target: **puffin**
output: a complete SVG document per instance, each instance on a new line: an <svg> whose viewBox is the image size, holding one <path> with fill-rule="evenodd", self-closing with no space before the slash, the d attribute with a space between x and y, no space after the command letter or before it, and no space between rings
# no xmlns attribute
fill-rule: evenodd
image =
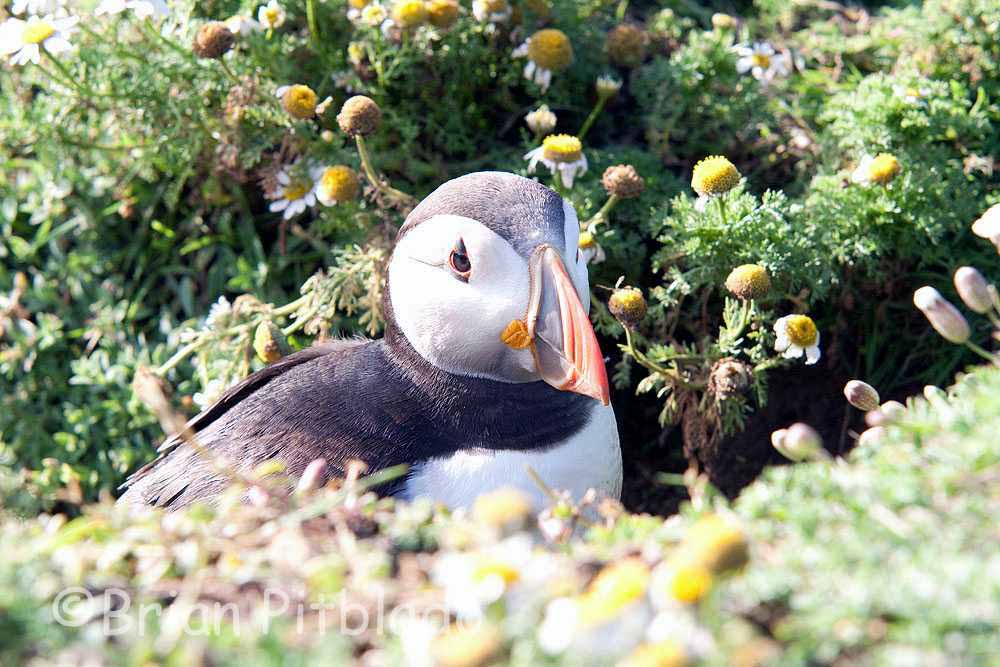
<svg viewBox="0 0 1000 667"><path fill-rule="evenodd" d="M579 222L573 206L557 193L533 180L505 172L477 172L446 181L413 209L399 230L386 271L383 338L374 340L352 339L318 344L283 358L243 379L187 424L200 446L194 447L175 434L158 447L158 456L127 478L118 503L180 508L196 502L214 503L232 479L203 453L206 449L236 470L246 474L265 461L281 459L290 478L300 476L312 460L325 459L327 477L342 476L350 460L362 460L371 472L406 463L408 473L383 484L377 492L409 500L424 496L453 508L468 507L479 494L502 487L518 487L541 509L546 495L528 471L529 466L547 486L579 497L591 489L618 499L622 482L622 458L604 359L589 318L590 290L586 260L578 250Z"/></svg>

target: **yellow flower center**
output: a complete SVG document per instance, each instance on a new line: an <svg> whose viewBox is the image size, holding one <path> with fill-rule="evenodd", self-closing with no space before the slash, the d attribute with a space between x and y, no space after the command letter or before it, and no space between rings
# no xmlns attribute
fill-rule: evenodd
<svg viewBox="0 0 1000 667"><path fill-rule="evenodd" d="M573 51L572 46L566 34L557 29L543 29L533 34L528 41L528 57L538 66L549 71L560 71L569 66L573 60Z"/></svg>
<svg viewBox="0 0 1000 667"><path fill-rule="evenodd" d="M522 491L512 487L505 487L480 495L474 503L472 511L473 516L478 520L493 526L501 526L524 519L531 513L532 509L530 501Z"/></svg>
<svg viewBox="0 0 1000 667"><path fill-rule="evenodd" d="M707 515L692 525L685 536L680 549L685 556L713 572L721 572L742 567L749 559L747 539L740 529L716 515Z"/></svg>
<svg viewBox="0 0 1000 667"><path fill-rule="evenodd" d="M310 87L303 85L292 85L284 93L282 97L282 102L285 110L292 116L299 119L307 119L312 117L315 113L317 102L317 95Z"/></svg>
<svg viewBox="0 0 1000 667"><path fill-rule="evenodd" d="M370 0L349 0L349 3L352 8L359 9L366 7L369 4Z"/></svg>
<svg viewBox="0 0 1000 667"><path fill-rule="evenodd" d="M294 181L285 186L282 197L289 201L293 201L301 199L307 195L311 188L309 184L302 181Z"/></svg>
<svg viewBox="0 0 1000 667"><path fill-rule="evenodd" d="M812 319L805 315L794 315L787 318L785 326L786 333L791 343L799 347L806 348L810 347L816 344L817 338L817 329Z"/></svg>
<svg viewBox="0 0 1000 667"><path fill-rule="evenodd" d="M426 4L423 0L404 0L394 7L393 12L393 19L404 28L414 27L426 21L428 17L428 12Z"/></svg>
<svg viewBox="0 0 1000 667"><path fill-rule="evenodd" d="M45 21L36 21L26 25L22 34L22 41L26 44L38 44L52 36L55 32L55 28L49 23Z"/></svg>
<svg viewBox="0 0 1000 667"><path fill-rule="evenodd" d="M920 99L922 96L921 92L918 88L910 87L905 90L907 96L912 97Z"/></svg>
<svg viewBox="0 0 1000 667"><path fill-rule="evenodd" d="M362 20L366 23L370 25L376 26L384 21L386 17L385 10L381 5L374 4L364 8L362 12Z"/></svg>
<svg viewBox="0 0 1000 667"><path fill-rule="evenodd" d="M357 195L359 187L359 179L355 171L344 165L336 165L326 169L320 178L319 187L327 198L342 202L351 200Z"/></svg>
<svg viewBox="0 0 1000 667"><path fill-rule="evenodd" d="M430 0L427 4L428 13L430 22L435 26L439 28L445 28L453 24L458 17L459 7L456 0Z"/></svg>
<svg viewBox="0 0 1000 667"><path fill-rule="evenodd" d="M685 667L688 663L687 655L681 646L674 641L668 640L654 644L643 644L637 647L632 653L619 663L620 667Z"/></svg>
<svg viewBox="0 0 1000 667"><path fill-rule="evenodd" d="M692 187L700 196L718 195L729 191L739 183L741 177L739 172L733 163L723 156L711 156L703 159L697 163L693 170Z"/></svg>
<svg viewBox="0 0 1000 667"><path fill-rule="evenodd" d="M473 569L472 578L475 582L480 582L491 576L497 576L501 578L505 584L510 584L517 581L520 575L517 569L503 561L485 558Z"/></svg>
<svg viewBox="0 0 1000 667"><path fill-rule="evenodd" d="M898 160L894 155L886 153L881 153L876 156L869 165L867 174L870 181L875 183L884 185L893 180L901 171L901 166Z"/></svg>
<svg viewBox="0 0 1000 667"><path fill-rule="evenodd" d="M589 249L593 248L596 244L595 238L591 232L587 231L582 231L579 236L578 247L581 249Z"/></svg>
<svg viewBox="0 0 1000 667"><path fill-rule="evenodd" d="M280 17L280 9L277 7L265 7L264 12L264 17L267 24L272 25L277 23Z"/></svg>
<svg viewBox="0 0 1000 667"><path fill-rule="evenodd" d="M507 11L509 7L508 0L483 0L482 5L486 12L493 14L503 13Z"/></svg>
<svg viewBox="0 0 1000 667"><path fill-rule="evenodd" d="M769 68L771 64L771 59L768 55L761 53L754 53L751 57L752 64L756 67L760 68L765 69Z"/></svg>
<svg viewBox="0 0 1000 667"><path fill-rule="evenodd" d="M677 600L683 603L693 604L701 600L707 593L711 587L712 579L711 574L708 569L699 565L688 564L680 566L675 570L671 586L671 594Z"/></svg>
<svg viewBox="0 0 1000 667"><path fill-rule="evenodd" d="M545 158L552 161L560 163L566 163L575 162L581 159L582 155L582 143L577 137L565 134L548 135L543 141L543 153Z"/></svg>
<svg viewBox="0 0 1000 667"><path fill-rule="evenodd" d="M649 584L650 574L648 567L639 558L627 558L604 568L591 583L586 593L585 610L589 616L596 615L605 618L615 615L626 606L644 595ZM599 620L593 617L589 620Z"/></svg>

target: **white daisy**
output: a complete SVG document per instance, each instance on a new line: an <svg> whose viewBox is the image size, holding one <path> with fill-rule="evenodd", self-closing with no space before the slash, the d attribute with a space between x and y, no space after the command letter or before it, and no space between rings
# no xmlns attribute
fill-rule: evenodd
<svg viewBox="0 0 1000 667"><path fill-rule="evenodd" d="M750 72L754 78L765 83L771 81L777 76L786 76L789 71L788 65L784 58L776 54L774 49L768 42L755 42L752 46L740 45L734 47L739 58L736 67L740 74Z"/></svg>
<svg viewBox="0 0 1000 667"><path fill-rule="evenodd" d="M67 0L15 0L11 7L11 13L15 15L21 15L26 13L30 15L40 15L55 14L64 8Z"/></svg>
<svg viewBox="0 0 1000 667"><path fill-rule="evenodd" d="M207 383L201 392L196 392L192 397L195 404L202 410L206 409L216 402L227 388L227 384L222 379L213 379Z"/></svg>
<svg viewBox="0 0 1000 667"><path fill-rule="evenodd" d="M232 305L224 296L220 296L219 298L211 307L205 323L206 327L215 330L220 330L226 327L228 319L232 312Z"/></svg>
<svg viewBox="0 0 1000 667"><path fill-rule="evenodd" d="M512 57L519 58L525 56L528 60L523 72L525 78L535 83L545 92L551 84L553 73L563 71L568 68L573 61L574 55L573 49L569 39L565 33L558 29L546 28L536 32L512 52Z"/></svg>
<svg viewBox="0 0 1000 667"><path fill-rule="evenodd" d="M71 45L67 38L74 28L79 19L75 17L56 18L48 14L43 18L32 16L26 21L14 18L7 19L0 26L0 55L11 55L11 64L22 65L30 62L40 64L40 55L42 47L53 56L71 49Z"/></svg>
<svg viewBox="0 0 1000 667"><path fill-rule="evenodd" d="M557 116L544 104L537 109L526 114L525 121L531 131L536 134L542 136L549 134L554 130L557 122Z"/></svg>
<svg viewBox="0 0 1000 667"><path fill-rule="evenodd" d="M261 25L268 29L276 29L283 25L286 19L286 13L283 7L275 0L269 0L271 1L259 8L257 18Z"/></svg>
<svg viewBox="0 0 1000 667"><path fill-rule="evenodd" d="M916 106L921 105L926 103L926 98L931 94L931 90L925 87L903 86L898 84L893 86L893 91L896 96L901 98L908 104Z"/></svg>
<svg viewBox="0 0 1000 667"><path fill-rule="evenodd" d="M168 7L164 0L102 0L94 11L94 15L116 15L128 10L133 11L137 17L143 19L158 15L162 16L168 14Z"/></svg>
<svg viewBox="0 0 1000 667"><path fill-rule="evenodd" d="M508 21L512 14L512 9L508 0L474 0L472 6L472 14L479 22L504 23Z"/></svg>
<svg viewBox="0 0 1000 667"><path fill-rule="evenodd" d="M805 315L788 315L777 320L774 325L774 330L777 337L775 343L775 351L783 353L784 358L798 358L805 354L807 365L815 364L822 355L819 348L820 336L815 324L811 318Z"/></svg>
<svg viewBox="0 0 1000 667"><path fill-rule="evenodd" d="M545 165L554 174L558 173L562 183L566 188L571 188L576 177L587 172L588 164L586 157L582 151L582 144L577 137L564 134L548 135L543 141L542 145L524 155L524 159L529 160L528 173L533 175L539 162Z"/></svg>
<svg viewBox="0 0 1000 667"><path fill-rule="evenodd" d="M295 170L295 164L283 169L277 176L279 184L275 200L269 205L269 210L273 212L283 212L283 219L288 220L314 206L317 200L316 193L316 182L320 175L320 170L314 168L304 175L300 170Z"/></svg>
<svg viewBox="0 0 1000 667"><path fill-rule="evenodd" d="M228 18L225 22L226 26L232 33L238 37L245 37L255 32L259 32L263 29L260 23L250 16L239 14Z"/></svg>

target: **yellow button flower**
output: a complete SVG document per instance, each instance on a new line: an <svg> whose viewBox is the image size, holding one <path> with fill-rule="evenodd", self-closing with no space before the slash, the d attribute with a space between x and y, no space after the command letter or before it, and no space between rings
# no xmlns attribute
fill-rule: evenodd
<svg viewBox="0 0 1000 667"><path fill-rule="evenodd" d="M298 84L279 87L276 92L277 97L281 100L284 110L294 118L302 120L311 118L315 115L318 98L316 94L309 86Z"/></svg>
<svg viewBox="0 0 1000 667"><path fill-rule="evenodd" d="M853 182L865 185L888 185L902 170L901 164L894 155L887 153L881 153L875 156L865 155L852 175Z"/></svg>
<svg viewBox="0 0 1000 667"><path fill-rule="evenodd" d="M317 198L324 206L330 206L354 199L358 194L360 187L359 175L352 169L344 165L336 165L323 170L317 185Z"/></svg>
<svg viewBox="0 0 1000 667"><path fill-rule="evenodd" d="M702 197L709 197L724 194L738 185L741 175L733 163L725 157L716 155L704 158L695 165L691 184L693 189Z"/></svg>
<svg viewBox="0 0 1000 667"><path fill-rule="evenodd" d="M725 282L726 288L737 297L745 300L758 299L764 296L770 291L771 285L770 277L767 271L763 266L755 264L746 264L734 268L730 273Z"/></svg>
<svg viewBox="0 0 1000 667"><path fill-rule="evenodd" d="M426 3L422 0L402 0L394 5L392 12L393 20L403 28L406 29L414 28L426 22L428 18L428 9Z"/></svg>

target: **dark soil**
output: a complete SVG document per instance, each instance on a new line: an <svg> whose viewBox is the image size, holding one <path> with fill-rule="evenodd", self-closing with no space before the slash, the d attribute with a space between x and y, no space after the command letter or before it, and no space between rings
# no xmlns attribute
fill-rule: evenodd
<svg viewBox="0 0 1000 667"><path fill-rule="evenodd" d="M723 439L710 455L703 457L703 469L714 486L732 499L757 477L766 466L790 463L771 446L770 434L797 421L808 423L821 434L826 448L833 455L846 454L855 444L851 433L863 430L863 414L846 404L842 391L847 378L821 364L814 366L796 365L769 373L768 405L754 411L743 431ZM674 513L688 496L685 486L663 482L662 473L683 474L689 465L683 455L683 439L679 425L660 431L657 426L658 406L646 397L636 397L626 401L618 400L615 405L621 435L624 460L624 484L622 500L627 510L664 515Z"/></svg>

